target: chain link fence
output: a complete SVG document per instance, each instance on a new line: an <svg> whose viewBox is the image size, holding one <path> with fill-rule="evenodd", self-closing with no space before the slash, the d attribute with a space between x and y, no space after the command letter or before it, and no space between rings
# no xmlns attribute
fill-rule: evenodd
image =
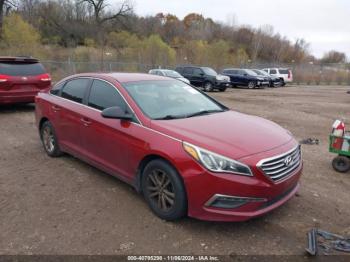
<svg viewBox="0 0 350 262"><path fill-rule="evenodd" d="M293 74L294 84L313 85L350 85L350 64L315 64L311 63L305 64L282 64L260 63L246 63L238 66L228 65L215 68L218 72L225 68L250 68L254 69L275 68L288 68L292 70ZM89 72L136 72L147 73L150 69L157 68L161 68L174 69L174 66L167 66L157 65L157 66L146 64L126 62L112 62L108 61L100 62L85 62L63 61L60 62L56 61L43 61L42 63L51 75L54 81L56 81L62 78L73 74Z"/></svg>

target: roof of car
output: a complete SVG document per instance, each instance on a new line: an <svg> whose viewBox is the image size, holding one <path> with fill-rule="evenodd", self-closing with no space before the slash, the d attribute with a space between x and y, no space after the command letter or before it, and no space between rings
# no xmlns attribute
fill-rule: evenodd
<svg viewBox="0 0 350 262"><path fill-rule="evenodd" d="M15 57L11 56L0 56L0 62L25 62L32 63L39 62L39 60L32 57L24 56L19 56Z"/></svg>
<svg viewBox="0 0 350 262"><path fill-rule="evenodd" d="M116 80L121 83L132 82L142 81L163 80L170 80L168 79L170 78L161 76L143 73L121 73L114 72L110 73L85 73L74 75L74 77L102 77L110 77Z"/></svg>

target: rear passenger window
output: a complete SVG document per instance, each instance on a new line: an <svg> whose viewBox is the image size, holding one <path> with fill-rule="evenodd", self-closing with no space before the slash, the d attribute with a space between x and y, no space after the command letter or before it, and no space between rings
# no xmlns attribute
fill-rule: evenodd
<svg viewBox="0 0 350 262"><path fill-rule="evenodd" d="M279 73L282 74L289 74L289 70L287 69L279 69Z"/></svg>
<svg viewBox="0 0 350 262"><path fill-rule="evenodd" d="M193 68L185 68L183 72L185 74L192 75L193 73Z"/></svg>
<svg viewBox="0 0 350 262"><path fill-rule="evenodd" d="M68 82L67 83L64 87L62 93L62 97L79 103L82 103L89 83L91 81L88 79L75 79Z"/></svg>
<svg viewBox="0 0 350 262"><path fill-rule="evenodd" d="M89 106L102 111L104 109L116 106L120 107L121 109L126 111L127 107L126 103L115 87L103 81L99 80L94 80L91 89L88 101Z"/></svg>
<svg viewBox="0 0 350 262"><path fill-rule="evenodd" d="M277 71L275 69L271 69L270 72L270 74L277 74Z"/></svg>
<svg viewBox="0 0 350 262"><path fill-rule="evenodd" d="M65 83L66 82L63 82L56 84L50 91L51 94L55 95L59 95L60 90L61 90Z"/></svg>

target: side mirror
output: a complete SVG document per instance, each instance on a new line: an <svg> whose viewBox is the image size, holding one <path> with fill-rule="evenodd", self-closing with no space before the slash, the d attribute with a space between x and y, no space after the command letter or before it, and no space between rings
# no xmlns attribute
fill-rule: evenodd
<svg viewBox="0 0 350 262"><path fill-rule="evenodd" d="M248 74L246 73L244 73L244 76L248 76Z"/></svg>
<svg viewBox="0 0 350 262"><path fill-rule="evenodd" d="M104 118L118 119L125 120L129 120L133 119L133 114L126 112L119 107L117 106L113 107L112 107L104 109L101 114Z"/></svg>

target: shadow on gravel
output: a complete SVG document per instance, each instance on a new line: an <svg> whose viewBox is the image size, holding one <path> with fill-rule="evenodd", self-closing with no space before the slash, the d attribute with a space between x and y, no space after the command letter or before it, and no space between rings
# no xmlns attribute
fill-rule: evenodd
<svg viewBox="0 0 350 262"><path fill-rule="evenodd" d="M34 103L32 104L24 104L6 105L0 105L0 114L16 113L21 112L30 112L35 110L35 105Z"/></svg>

